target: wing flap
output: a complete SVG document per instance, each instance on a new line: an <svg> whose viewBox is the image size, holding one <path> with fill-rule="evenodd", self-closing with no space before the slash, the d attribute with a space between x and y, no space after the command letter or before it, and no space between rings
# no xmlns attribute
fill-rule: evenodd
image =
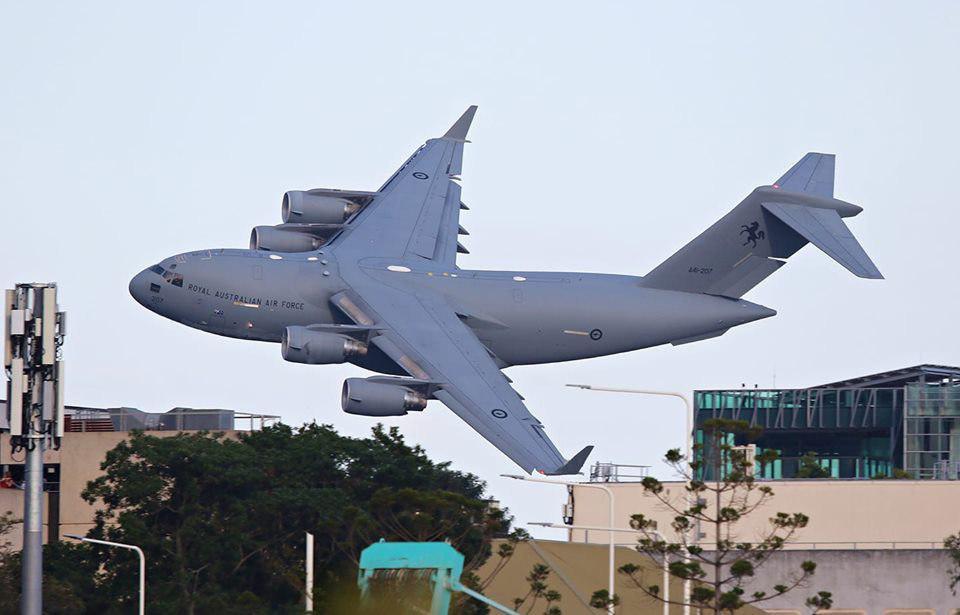
<svg viewBox="0 0 960 615"><path fill-rule="evenodd" d="M883 276L846 225L836 210L791 203L761 203L764 208L858 277L872 279L882 279Z"/></svg>
<svg viewBox="0 0 960 615"><path fill-rule="evenodd" d="M425 259L434 259L438 239L441 235L442 224L447 208L449 192L454 182L444 178L438 178L432 185L420 211L420 215L414 228L411 240L406 249L406 253L413 253ZM456 196L459 202L459 192Z"/></svg>
<svg viewBox="0 0 960 615"><path fill-rule="evenodd" d="M549 474L564 472L575 466L578 471L588 453L567 461L547 436L540 421L532 415L494 362L487 349L449 306L440 297L421 292L415 296L399 289L359 279L353 290L361 296L356 299L373 318L380 334L370 340L412 376L420 381L435 383L434 398L442 402L469 425L527 472L537 470Z"/></svg>
<svg viewBox="0 0 960 615"><path fill-rule="evenodd" d="M475 106L469 108L441 138L430 139L411 156L387 181L369 204L354 217L336 240L336 247L341 250L355 249L367 256L426 259L451 268L456 266L457 245L456 236L459 230L460 186L451 178L457 178L462 171L462 161L465 138L476 110Z"/></svg>

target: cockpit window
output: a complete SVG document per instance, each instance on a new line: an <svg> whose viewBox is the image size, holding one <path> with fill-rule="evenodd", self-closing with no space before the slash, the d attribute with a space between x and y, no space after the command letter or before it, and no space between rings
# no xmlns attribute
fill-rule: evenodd
<svg viewBox="0 0 960 615"><path fill-rule="evenodd" d="M167 282L175 286L179 287L183 287L183 277L181 274L175 273L171 271L164 271L163 277Z"/></svg>
<svg viewBox="0 0 960 615"><path fill-rule="evenodd" d="M166 282L178 287L183 287L183 275L167 270L158 264L149 268L150 271L161 275ZM171 269L176 267L176 265L170 265Z"/></svg>

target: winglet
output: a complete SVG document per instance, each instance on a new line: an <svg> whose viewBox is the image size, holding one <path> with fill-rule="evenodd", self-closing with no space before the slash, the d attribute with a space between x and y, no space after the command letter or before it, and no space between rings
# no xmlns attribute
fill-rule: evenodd
<svg viewBox="0 0 960 615"><path fill-rule="evenodd" d="M555 470L550 472L544 472L544 474L551 475L563 475L578 474L580 471L587 458L593 450L594 446L590 445L585 447L578 453L563 465Z"/></svg>
<svg viewBox="0 0 960 615"><path fill-rule="evenodd" d="M477 109L477 105L471 105L443 136L443 138L447 138L461 140L465 140Z"/></svg>

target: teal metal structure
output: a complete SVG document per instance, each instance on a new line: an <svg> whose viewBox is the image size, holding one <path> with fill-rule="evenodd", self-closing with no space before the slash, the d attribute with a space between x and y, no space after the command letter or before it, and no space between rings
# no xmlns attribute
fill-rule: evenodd
<svg viewBox="0 0 960 615"><path fill-rule="evenodd" d="M358 583L362 595L365 599L369 594L371 580L381 571L393 571L408 570L429 572L433 589L430 615L444 615L448 613L453 591L464 593L501 612L510 615L519 615L514 611L462 585L459 581L464 565L464 556L447 543L435 542L386 542L382 540L365 548L361 553Z"/></svg>

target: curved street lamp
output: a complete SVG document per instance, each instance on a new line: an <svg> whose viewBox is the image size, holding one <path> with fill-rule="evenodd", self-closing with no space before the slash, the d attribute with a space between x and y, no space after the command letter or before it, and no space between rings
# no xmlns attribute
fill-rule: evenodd
<svg viewBox="0 0 960 615"><path fill-rule="evenodd" d="M694 410L690 399L686 394L676 391L607 387L584 384L566 384L567 387L577 388L592 391L661 396L674 397L683 401L686 412L686 432L684 440L685 458L688 464L692 461L693 435L693 421ZM684 602L689 603L691 588L690 580L686 580L683 585L684 593ZM683 609L683 615L690 615L690 606L686 603ZM696 544L699 538L695 530L692 543ZM684 562L689 561L685 557Z"/></svg>
<svg viewBox="0 0 960 615"><path fill-rule="evenodd" d="M83 542L99 544L107 546L130 549L137 552L139 559L139 615L144 615L145 611L145 585L146 565L145 554L139 546L96 539L86 537L74 534L64 534L65 537L71 538Z"/></svg>
<svg viewBox="0 0 960 615"><path fill-rule="evenodd" d="M569 482L536 478L531 476L511 474L502 474L503 477L530 482L598 489L604 491L608 497L609 507L609 519L608 580L609 605L607 610L610 614L614 613L613 599L614 593L615 546L614 527L614 495L612 490L602 485L590 483Z"/></svg>

